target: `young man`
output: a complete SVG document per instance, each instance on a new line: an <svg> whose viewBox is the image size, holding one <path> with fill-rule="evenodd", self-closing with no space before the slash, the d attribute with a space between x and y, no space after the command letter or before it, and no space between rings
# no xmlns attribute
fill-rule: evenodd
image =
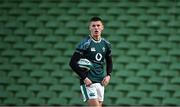
<svg viewBox="0 0 180 107"><path fill-rule="evenodd" d="M81 41L76 48L76 49L73 55L72 55L70 63L69 63L72 69L79 75L80 79L80 86L84 101L87 101L89 106L94 106L101 107L104 99L104 87L109 83L111 75L112 69L112 64L111 47L110 43L100 36L104 28L101 18L97 17L92 17L90 21L89 29L90 31L90 35ZM85 58L92 62L94 68L89 71L85 71L85 69L80 68L77 63L80 59L81 58ZM106 73L104 70L104 65L106 61Z"/></svg>

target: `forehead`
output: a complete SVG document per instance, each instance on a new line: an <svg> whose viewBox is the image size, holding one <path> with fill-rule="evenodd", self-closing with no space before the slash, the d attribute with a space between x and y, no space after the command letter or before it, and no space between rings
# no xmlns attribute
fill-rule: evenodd
<svg viewBox="0 0 180 107"><path fill-rule="evenodd" d="M102 25L102 22L100 21L91 21L90 25Z"/></svg>

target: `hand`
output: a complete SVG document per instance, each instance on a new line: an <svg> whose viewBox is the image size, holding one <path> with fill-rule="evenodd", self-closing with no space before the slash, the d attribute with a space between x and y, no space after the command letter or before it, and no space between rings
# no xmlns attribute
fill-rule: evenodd
<svg viewBox="0 0 180 107"><path fill-rule="evenodd" d="M107 86L110 80L110 76L108 75L106 76L105 76L102 82L101 82L103 86Z"/></svg>
<svg viewBox="0 0 180 107"><path fill-rule="evenodd" d="M90 86L92 83L92 81L88 78L86 77L84 80L84 82L86 86Z"/></svg>

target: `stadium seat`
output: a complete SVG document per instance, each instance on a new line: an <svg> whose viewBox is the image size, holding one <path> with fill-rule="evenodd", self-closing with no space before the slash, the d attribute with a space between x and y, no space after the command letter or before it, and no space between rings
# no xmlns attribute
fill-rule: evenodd
<svg viewBox="0 0 180 107"><path fill-rule="evenodd" d="M162 103L165 105L177 106L180 105L180 99L176 98L165 98Z"/></svg>
<svg viewBox="0 0 180 107"><path fill-rule="evenodd" d="M158 86L157 88L157 85L151 84L141 84L138 88L138 90L148 92L152 92L156 90L157 90Z"/></svg>
<svg viewBox="0 0 180 107"><path fill-rule="evenodd" d="M176 84L180 84L180 78L176 77L173 77L175 78L172 78L171 83Z"/></svg>
<svg viewBox="0 0 180 107"><path fill-rule="evenodd" d="M141 77L148 78L152 77L156 75L156 72L152 70L147 70L141 69L141 70L137 72L137 76Z"/></svg>
<svg viewBox="0 0 180 107"><path fill-rule="evenodd" d="M50 90L46 91L42 91L37 94L38 99L39 98L46 99L50 99L54 97L55 97L55 92L49 91Z"/></svg>
<svg viewBox="0 0 180 107"><path fill-rule="evenodd" d="M56 78L54 78L47 76L48 77L43 76L45 77L39 79L39 84L46 85L58 84L56 83L58 82Z"/></svg>
<svg viewBox="0 0 180 107"><path fill-rule="evenodd" d="M179 87L177 83L177 85L175 84L164 84L161 88L161 90L171 92L175 92L175 91L180 89L180 87Z"/></svg>
<svg viewBox="0 0 180 107"><path fill-rule="evenodd" d="M52 98L48 100L48 105L55 106L63 106L68 105L68 100L63 98L55 97Z"/></svg>
<svg viewBox="0 0 180 107"><path fill-rule="evenodd" d="M129 92L134 90L135 88L135 86L131 84L120 84L121 85L117 85L115 88L116 91Z"/></svg>
<svg viewBox="0 0 180 107"><path fill-rule="evenodd" d="M128 93L127 97L132 98L138 99L141 98L142 99L146 97L147 96L146 92L140 91L133 91Z"/></svg>
<svg viewBox="0 0 180 107"><path fill-rule="evenodd" d="M117 105L122 105L127 106L132 105L136 105L136 100L132 98L121 98L117 99L118 100L114 103Z"/></svg>
<svg viewBox="0 0 180 107"><path fill-rule="evenodd" d="M170 93L165 91L156 91L152 92L150 96L154 98L162 99L170 97Z"/></svg>
<svg viewBox="0 0 180 107"><path fill-rule="evenodd" d="M22 105L23 104L23 100L22 99L14 98L8 98L4 100L4 104L7 105L15 106L16 105Z"/></svg>
<svg viewBox="0 0 180 107"><path fill-rule="evenodd" d="M18 79L18 83L24 85L30 85L36 83L36 80L34 78L28 77L24 76L26 77L21 77L23 78Z"/></svg>
<svg viewBox="0 0 180 107"><path fill-rule="evenodd" d="M35 97L35 94L32 92L26 90L24 91L19 91L16 93L16 97L20 99L28 99L30 97Z"/></svg>
<svg viewBox="0 0 180 107"><path fill-rule="evenodd" d="M37 106L40 105L38 106L42 105L45 105L45 99L38 98L34 97L31 97L27 99L26 104L28 105Z"/></svg>
<svg viewBox="0 0 180 107"><path fill-rule="evenodd" d="M141 105L149 105L147 106L154 105L160 105L161 104L159 100L154 98L144 98L140 100L139 103Z"/></svg>
<svg viewBox="0 0 180 107"><path fill-rule="evenodd" d="M129 84L140 85L138 84L143 84L145 81L145 79L140 77L131 77L129 76L125 81L125 83Z"/></svg>

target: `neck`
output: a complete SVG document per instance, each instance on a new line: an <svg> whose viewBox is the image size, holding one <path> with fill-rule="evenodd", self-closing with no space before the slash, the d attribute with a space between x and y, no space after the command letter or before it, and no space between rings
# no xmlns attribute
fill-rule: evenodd
<svg viewBox="0 0 180 107"><path fill-rule="evenodd" d="M101 37L99 36L91 36L95 41L99 41Z"/></svg>

